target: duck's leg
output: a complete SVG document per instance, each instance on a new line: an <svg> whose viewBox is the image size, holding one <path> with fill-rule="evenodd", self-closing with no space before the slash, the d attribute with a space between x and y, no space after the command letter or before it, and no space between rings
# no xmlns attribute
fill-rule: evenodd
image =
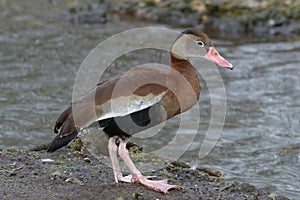
<svg viewBox="0 0 300 200"><path fill-rule="evenodd" d="M175 185L170 185L166 182L169 180L148 180L149 177L147 177L143 176L139 170L136 167L133 162L130 158L129 153L126 147L126 142L122 140L119 146L118 152L121 158L122 158L126 165L129 169L131 173L131 182L137 182L142 184L156 191L158 191L167 194L169 189L179 189L182 187ZM130 177L129 175L128 178Z"/></svg>
<svg viewBox="0 0 300 200"><path fill-rule="evenodd" d="M115 181L117 184L120 181L131 182L130 180L126 181L127 180L122 180L123 178L120 168L118 160L117 155L118 148L115 142L116 142L116 137L110 137L108 141L108 150L112 165Z"/></svg>
<svg viewBox="0 0 300 200"><path fill-rule="evenodd" d="M116 142L116 137L110 137L108 141L108 150L112 165L115 181L117 184L119 181L124 182L131 183L132 181L132 176L131 174L127 176L123 177L122 172L121 172L118 160L117 155L118 148L115 142ZM152 178L156 176L154 176L147 176L147 178Z"/></svg>

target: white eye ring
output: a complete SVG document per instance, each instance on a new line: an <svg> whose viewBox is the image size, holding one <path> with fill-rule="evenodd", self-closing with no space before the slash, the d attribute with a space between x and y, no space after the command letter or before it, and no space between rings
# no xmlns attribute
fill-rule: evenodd
<svg viewBox="0 0 300 200"><path fill-rule="evenodd" d="M204 43L201 41L199 40L195 42L199 45L199 46L204 47Z"/></svg>

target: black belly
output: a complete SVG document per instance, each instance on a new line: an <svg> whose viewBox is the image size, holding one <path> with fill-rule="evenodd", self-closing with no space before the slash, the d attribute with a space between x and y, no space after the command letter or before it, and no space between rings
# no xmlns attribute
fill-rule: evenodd
<svg viewBox="0 0 300 200"><path fill-rule="evenodd" d="M124 140L134 134L149 128L158 124L164 120L162 119L166 119L165 114L163 107L159 104L156 104L150 107L130 114L122 117L109 118L95 122L87 128L96 127L101 127L106 134L110 137L117 136ZM57 135L50 144L48 148L48 152L52 152L68 144L72 140L77 137L78 132L76 129L75 131L63 137Z"/></svg>
<svg viewBox="0 0 300 200"><path fill-rule="evenodd" d="M107 119L101 120L92 124L90 127L94 127L97 126L103 128L103 131L110 137L117 136L122 139L125 139L129 137L134 134L149 128L158 124L162 122L164 118L163 116L164 112L161 112L162 105L156 104L150 107L130 114L122 117L109 118Z"/></svg>

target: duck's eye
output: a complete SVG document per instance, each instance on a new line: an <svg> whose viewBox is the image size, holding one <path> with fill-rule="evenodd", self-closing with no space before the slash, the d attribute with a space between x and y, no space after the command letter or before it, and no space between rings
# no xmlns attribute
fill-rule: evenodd
<svg viewBox="0 0 300 200"><path fill-rule="evenodd" d="M204 45L205 44L201 41L199 40L197 41L196 41L199 46L203 47Z"/></svg>

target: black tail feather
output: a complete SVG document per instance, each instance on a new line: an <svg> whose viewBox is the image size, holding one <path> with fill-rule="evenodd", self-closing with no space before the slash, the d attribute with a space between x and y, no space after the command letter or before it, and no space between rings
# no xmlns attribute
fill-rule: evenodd
<svg viewBox="0 0 300 200"><path fill-rule="evenodd" d="M47 150L49 152L53 152L58 149L61 148L66 145L72 140L75 139L78 133L78 131L76 130L72 132L72 133L62 137L59 135L56 136L50 144Z"/></svg>

